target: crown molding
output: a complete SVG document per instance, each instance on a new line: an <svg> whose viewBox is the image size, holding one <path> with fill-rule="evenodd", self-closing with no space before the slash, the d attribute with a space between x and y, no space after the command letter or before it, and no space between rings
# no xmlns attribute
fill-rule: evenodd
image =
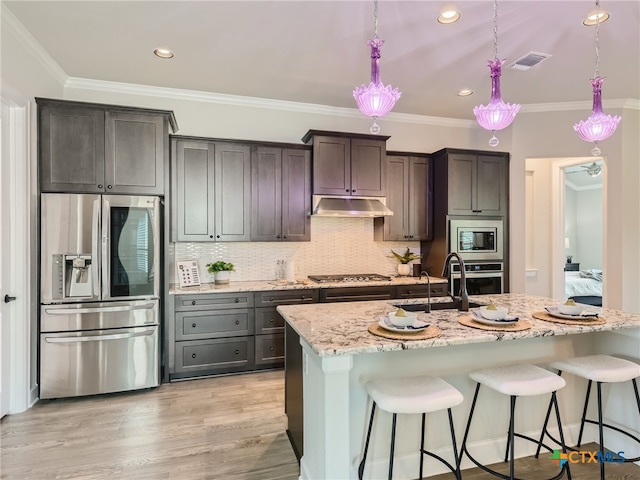
<svg viewBox="0 0 640 480"><path fill-rule="evenodd" d="M521 108L521 112L526 113L532 113L558 111L591 110L594 107L592 101L581 101L577 102L560 102L552 103L524 104ZM612 100L603 100L603 107L608 108L636 109L640 110L640 99L614 99Z"/></svg>
<svg viewBox="0 0 640 480"><path fill-rule="evenodd" d="M8 32L27 48L37 61L58 81L60 85L64 86L68 78L67 74L60 66L38 42L15 16L7 6L2 2L1 7L1 23L2 29Z"/></svg>
<svg viewBox="0 0 640 480"><path fill-rule="evenodd" d="M69 77L63 87L70 89L78 89L99 91L123 94L149 96L236 106L258 108L351 118L363 118L363 114L355 108L336 107L314 104L225 94L201 91L106 81L74 77ZM397 113L392 112L384 117L385 122L407 123L466 128L477 126L475 121L470 120Z"/></svg>

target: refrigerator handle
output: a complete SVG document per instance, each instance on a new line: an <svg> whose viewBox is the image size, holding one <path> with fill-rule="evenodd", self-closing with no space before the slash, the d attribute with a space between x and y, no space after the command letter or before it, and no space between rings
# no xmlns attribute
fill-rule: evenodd
<svg viewBox="0 0 640 480"><path fill-rule="evenodd" d="M138 310L146 310L154 308L155 304L153 303L144 303L146 304L134 305L108 306L100 307L74 308L45 308L44 310L47 315L63 315L74 314L97 313L101 313L118 312Z"/></svg>
<svg viewBox="0 0 640 480"><path fill-rule="evenodd" d="M44 339L46 343L70 343L94 341L102 341L122 339L132 338L144 336L149 336L154 334L156 330L146 330L139 332L125 333L101 335L82 336L74 337L51 337L45 336Z"/></svg>
<svg viewBox="0 0 640 480"><path fill-rule="evenodd" d="M111 224L110 219L111 214L110 203L104 196L102 202L103 213L102 214L103 219L102 224L102 250L101 267L102 293L101 298L104 299L110 298L111 270L109 263L110 259L110 228Z"/></svg>
<svg viewBox="0 0 640 480"><path fill-rule="evenodd" d="M92 229L92 252L91 250L92 264L91 269L92 271L93 295L100 298L101 289L99 271L101 263L99 260L99 242L100 234L99 230L100 220L100 200L98 199L93 202Z"/></svg>

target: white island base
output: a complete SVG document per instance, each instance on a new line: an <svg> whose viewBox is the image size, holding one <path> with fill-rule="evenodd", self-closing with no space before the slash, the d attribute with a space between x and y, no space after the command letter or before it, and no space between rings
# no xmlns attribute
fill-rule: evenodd
<svg viewBox="0 0 640 480"><path fill-rule="evenodd" d="M542 366L554 360L576 356L600 353L617 355L638 361L640 341L640 328L565 334L463 344L367 353L320 355L302 337L303 362L304 453L300 462L300 478L306 480L331 480L356 479L364 444L371 403L362 385L370 378L389 376L438 375L461 391L465 398L464 403L453 408L457 444L461 444L476 383L468 379L468 372L476 369L525 362ZM508 427L508 397L482 388L467 445L477 460L487 465L503 461ZM419 469L420 415L398 415L393 478L417 478ZM603 386L606 422L628 430L634 435L640 435L640 421L631 384L627 382ZM565 436L568 445L576 445L587 381L564 374L568 385L558 393ZM391 422L391 415L377 409L364 479L387 478ZM540 433L549 397L519 397L516 407L516 431L536 438ZM426 448L453 462L447 415L445 411L427 415ZM605 434L606 447L616 452L626 452L626 457L639 456L640 447L628 438L608 429ZM516 438L516 458L535 454L535 444ZM441 464L425 455L425 477L449 471ZM597 427L587 423L582 444L597 441ZM590 403L590 418L595 418L595 396ZM549 430L557 437L557 428L552 417ZM475 467L468 459L463 459L462 469ZM547 461L551 454L543 450L540 456L541 461ZM594 474L600 468L594 463ZM558 445L547 442L552 449Z"/></svg>

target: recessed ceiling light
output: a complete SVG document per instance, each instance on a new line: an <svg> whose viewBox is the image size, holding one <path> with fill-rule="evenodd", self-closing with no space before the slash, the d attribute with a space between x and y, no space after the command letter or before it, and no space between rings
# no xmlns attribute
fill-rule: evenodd
<svg viewBox="0 0 640 480"><path fill-rule="evenodd" d="M474 91L473 90L464 88L466 89L462 89L456 94L459 96L463 96L461 97L473 95Z"/></svg>
<svg viewBox="0 0 640 480"><path fill-rule="evenodd" d="M450 24L455 22L459 20L461 16L460 12L456 10L452 9L448 9L441 12L439 16L437 17L437 21L442 24Z"/></svg>
<svg viewBox="0 0 640 480"><path fill-rule="evenodd" d="M603 23L610 18L610 14L607 12L599 9L591 12L587 15L583 21L583 25L588 26L593 26L599 23Z"/></svg>
<svg viewBox="0 0 640 480"><path fill-rule="evenodd" d="M174 57L174 53L170 50L168 49L158 48L154 50L154 54L159 57L162 58L168 59Z"/></svg>

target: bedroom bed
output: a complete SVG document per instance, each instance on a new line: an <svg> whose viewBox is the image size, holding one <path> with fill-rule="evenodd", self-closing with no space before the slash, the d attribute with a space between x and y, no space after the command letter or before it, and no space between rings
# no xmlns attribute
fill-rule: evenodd
<svg viewBox="0 0 640 480"><path fill-rule="evenodd" d="M565 294L567 298L572 298L575 302L597 306L602 306L602 272L597 270L588 270L584 271L565 271Z"/></svg>

